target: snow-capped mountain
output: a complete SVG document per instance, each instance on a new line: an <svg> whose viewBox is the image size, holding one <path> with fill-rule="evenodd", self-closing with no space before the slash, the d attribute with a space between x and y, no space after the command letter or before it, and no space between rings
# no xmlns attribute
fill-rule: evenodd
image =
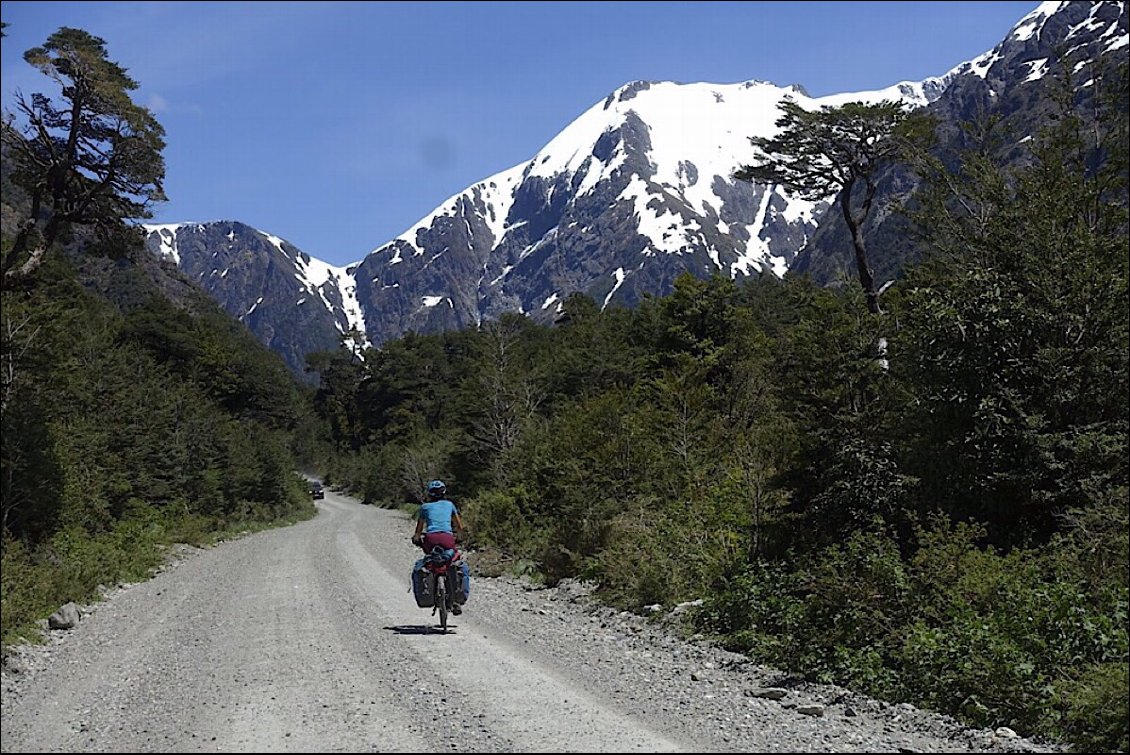
<svg viewBox="0 0 1130 755"><path fill-rule="evenodd" d="M487 179L448 199L414 226L356 263L339 268L323 263L268 232L230 221L146 226L149 248L176 264L297 368L312 348L333 348L350 329L362 330L376 344L410 330L425 332L470 326L513 310L550 322L569 293L583 291L602 303L635 304L644 293L664 293L680 272L735 276L782 275L812 232L825 205L792 197L779 189L736 181L729 176L749 151L749 136L772 133L781 100L789 96L811 107L857 100L901 99L920 106L941 91L939 82L902 83L885 90L812 99L797 87L782 88L759 80L730 85L633 82L591 107L530 160Z"/></svg>
<svg viewBox="0 0 1130 755"><path fill-rule="evenodd" d="M774 135L782 101L790 97L807 109L856 101L897 100L932 111L954 126L972 114L1008 109L1007 116L1039 106L1031 92L1064 46L1126 54L1125 2L1045 2L1023 18L994 50L926 81L901 83L882 90L811 98L799 86L783 87L755 80L734 84L629 82L584 112L529 160L479 182L452 196L398 237L379 246L357 263L333 269L268 233L230 222L148 227L150 248L174 260L295 366L309 350L334 346L349 329L360 328L375 345L411 330L427 332L472 326L510 311L550 323L569 294L582 291L602 305L635 305L645 294L664 295L684 270L703 277L718 274L738 278L768 274L781 276L796 268L835 270L839 252L835 228L839 213L826 213L829 203L804 201L778 188L735 181L731 173L752 157L749 137Z"/></svg>
<svg viewBox="0 0 1130 755"><path fill-rule="evenodd" d="M681 272L736 277L784 273L814 230L827 202L808 202L772 186L757 186L734 180L730 174L750 155L749 136L774 134L781 101L788 96L811 108L857 100L897 99L923 106L941 90L939 81L900 84L881 91L810 98L800 89L753 81L736 84L636 82L625 85L581 115L530 160L476 184L450 199L399 237L371 252L354 270L359 298L365 307L367 329L376 343L405 331L465 327L513 310L549 322L569 294L581 290L601 304L634 305L644 293L663 294Z"/></svg>

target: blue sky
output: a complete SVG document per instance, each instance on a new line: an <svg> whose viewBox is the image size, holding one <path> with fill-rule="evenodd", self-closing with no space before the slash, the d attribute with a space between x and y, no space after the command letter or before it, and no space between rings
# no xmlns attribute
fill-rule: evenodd
<svg viewBox="0 0 1130 755"><path fill-rule="evenodd" d="M123 66L140 85L134 100L152 110L166 130L166 203L156 208L155 223L237 220L283 238L335 266L353 262L400 234L448 198L474 183L530 159L568 124L614 90L633 79L728 83L759 79L783 86L799 83L813 96L870 90L937 75L994 47L1038 2L193 2L24 2L0 4L0 17L9 24L2 45L2 101L8 112L14 91L53 93L48 79L23 62L21 54L64 26L81 28L105 40L109 58Z"/></svg>

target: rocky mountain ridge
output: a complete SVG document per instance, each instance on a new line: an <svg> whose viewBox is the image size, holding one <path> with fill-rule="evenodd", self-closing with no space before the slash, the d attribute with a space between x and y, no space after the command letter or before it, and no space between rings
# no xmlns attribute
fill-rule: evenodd
<svg viewBox="0 0 1130 755"><path fill-rule="evenodd" d="M552 322L568 295L581 291L603 306L632 306L646 295L665 295L680 274L742 278L803 272L828 285L843 277L851 264L840 212L828 212L831 199L810 203L777 187L735 181L731 174L750 155L748 138L773 134L781 102L789 97L809 109L858 101L897 100L935 113L947 138L958 139L960 123L979 114L998 113L1010 120L1020 144L1039 126L1050 72L1065 53L1124 54L1127 38L1124 2L1044 2L1018 22L996 48L937 77L876 91L811 98L798 86L782 87L756 80L730 84L631 81L588 109L530 160L488 178L451 197L395 239L381 245L356 263L337 268L314 258L273 234L230 221L147 226L149 248L174 261L298 370L309 351L337 347L351 331L353 345L379 344L409 331L430 332L475 326L506 312L520 312L540 322ZM906 248L897 223L877 228L897 213L891 208L913 190L913 182L895 173L887 179L870 224L877 277L890 281L916 254Z"/></svg>

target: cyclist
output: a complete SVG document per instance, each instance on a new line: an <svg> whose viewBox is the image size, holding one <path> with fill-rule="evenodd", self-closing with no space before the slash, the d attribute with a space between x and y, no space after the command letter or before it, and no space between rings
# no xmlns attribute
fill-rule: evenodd
<svg viewBox="0 0 1130 755"><path fill-rule="evenodd" d="M463 524L457 508L446 496L446 484L440 480L433 480L427 484L427 500L418 510L415 530L411 541L422 548L425 554L430 553L435 546L453 550L456 544L455 533L463 534ZM461 612L461 607L456 603L453 608L453 613L457 615Z"/></svg>

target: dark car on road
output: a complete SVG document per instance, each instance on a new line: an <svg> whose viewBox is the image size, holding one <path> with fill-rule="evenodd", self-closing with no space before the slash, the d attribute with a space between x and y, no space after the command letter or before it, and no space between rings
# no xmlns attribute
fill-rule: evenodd
<svg viewBox="0 0 1130 755"><path fill-rule="evenodd" d="M323 485L320 482L314 481L310 483L309 489L313 499L324 499L325 494Z"/></svg>

